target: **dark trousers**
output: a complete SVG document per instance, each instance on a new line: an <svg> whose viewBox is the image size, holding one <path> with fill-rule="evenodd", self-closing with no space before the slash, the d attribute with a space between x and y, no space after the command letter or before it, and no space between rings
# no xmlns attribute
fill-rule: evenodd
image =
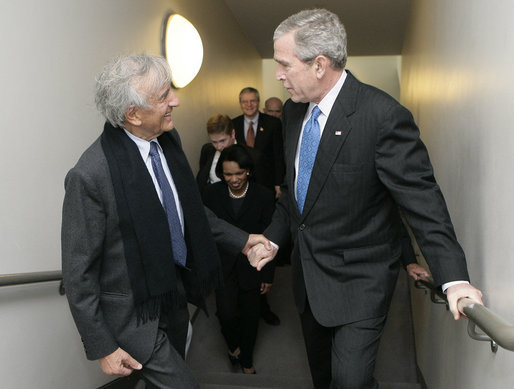
<svg viewBox="0 0 514 389"><path fill-rule="evenodd" d="M386 316L356 322L336 327L325 327L318 323L311 312L310 306L307 302L304 312L300 316L312 379L316 389L378 389L378 383L373 375L380 337L385 323Z"/></svg>
<svg viewBox="0 0 514 389"><path fill-rule="evenodd" d="M225 280L224 286L216 290L216 296L217 314L221 327L221 331L226 341L228 348L232 352L239 347L241 352L240 356L240 360L242 367L247 368L253 367L253 352L256 340L260 313L260 292L258 288L247 290L239 288L236 278L232 277Z"/></svg>
<svg viewBox="0 0 514 389"><path fill-rule="evenodd" d="M195 389L200 388L191 371L187 366L184 360L189 318L189 313L187 307L187 302L184 289L180 275L182 269L176 268L177 280L177 285L179 293L182 297L176 306L161 314L158 331L153 353L149 360L144 365L140 373L145 382L148 389L188 388Z"/></svg>

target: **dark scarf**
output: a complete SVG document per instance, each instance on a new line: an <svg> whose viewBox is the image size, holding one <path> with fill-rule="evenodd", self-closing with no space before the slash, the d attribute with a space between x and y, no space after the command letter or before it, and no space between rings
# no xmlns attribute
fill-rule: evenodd
<svg viewBox="0 0 514 389"><path fill-rule="evenodd" d="M102 147L108 163L115 195L128 272L138 316L138 321L144 322L158 318L162 309L166 310L170 305L178 303L177 276L172 251L170 234L165 212L158 197L153 182L136 144L127 136L123 129L114 127L106 122L101 138ZM189 302L205 309L204 298L220 283L219 259L194 177L181 146L178 134L173 130L160 136L158 140L162 148L178 192L184 215L184 234L188 250L187 265L191 270L180 271Z"/></svg>

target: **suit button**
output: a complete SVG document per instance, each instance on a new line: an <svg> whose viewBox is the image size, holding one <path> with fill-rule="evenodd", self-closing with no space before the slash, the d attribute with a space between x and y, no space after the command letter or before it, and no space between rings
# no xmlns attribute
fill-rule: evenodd
<svg viewBox="0 0 514 389"><path fill-rule="evenodd" d="M306 228L305 224L301 224L298 229L301 231L302 231Z"/></svg>

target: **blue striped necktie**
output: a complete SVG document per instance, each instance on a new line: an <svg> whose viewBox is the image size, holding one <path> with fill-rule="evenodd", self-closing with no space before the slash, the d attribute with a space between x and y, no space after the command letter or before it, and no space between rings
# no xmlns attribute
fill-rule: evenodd
<svg viewBox="0 0 514 389"><path fill-rule="evenodd" d="M318 106L315 106L313 110L310 118L306 124L303 132L300 150L299 164L297 178L297 203L300 213L302 213L305 201L313 167L320 141L320 127L317 119L321 112Z"/></svg>
<svg viewBox="0 0 514 389"><path fill-rule="evenodd" d="M187 251L186 245L181 225L173 192L169 182L164 172L156 142L150 142L150 152L152 167L162 193L162 204L166 214L171 236L172 251L175 264L185 267L186 263Z"/></svg>

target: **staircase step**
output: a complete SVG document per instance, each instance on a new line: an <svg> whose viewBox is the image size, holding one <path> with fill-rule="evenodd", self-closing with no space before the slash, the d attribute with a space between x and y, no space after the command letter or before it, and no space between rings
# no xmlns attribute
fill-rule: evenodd
<svg viewBox="0 0 514 389"><path fill-rule="evenodd" d="M240 373L230 373L214 372L200 373L195 370L195 375L199 382L202 389L213 389L218 387L222 388L255 389L312 389L312 384L310 379L298 378L289 376L263 375L258 373L255 375L247 375Z"/></svg>
<svg viewBox="0 0 514 389"><path fill-rule="evenodd" d="M420 384L416 383L402 382L403 383L397 382L380 382L380 389L422 389L422 387Z"/></svg>

